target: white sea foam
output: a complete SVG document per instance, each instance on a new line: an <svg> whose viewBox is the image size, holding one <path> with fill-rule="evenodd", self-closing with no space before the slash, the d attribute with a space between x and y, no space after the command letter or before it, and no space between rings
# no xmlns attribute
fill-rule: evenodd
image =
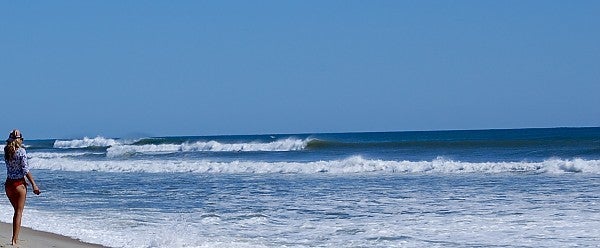
<svg viewBox="0 0 600 248"><path fill-rule="evenodd" d="M265 143L266 142L234 143L222 143L215 141L201 141L192 143L172 144L167 144L125 145L113 145L107 149L107 157L111 157L111 158L140 153L143 154L158 154L182 152L242 152L265 151L294 151L304 149L310 140L306 140L289 138Z"/></svg>
<svg viewBox="0 0 600 248"><path fill-rule="evenodd" d="M520 172L543 173L585 173L600 174L600 160L591 160L575 159L571 160L557 159L551 159L539 162L489 162L477 163L438 159L431 161L391 161L366 159L359 156L354 156L346 159L340 160L305 162L278 162L244 161L219 162L204 160L107 160L97 161L79 160L66 157L51 158L31 157L30 162L34 168L54 170L75 171L133 172L159 173L168 172L215 173L288 173L311 174L322 173L339 174L362 173L401 173L405 174L418 173L501 173Z"/></svg>
<svg viewBox="0 0 600 248"><path fill-rule="evenodd" d="M78 214L50 211L41 211L29 208L28 213L23 218L23 225L37 230L59 234L86 242L112 247L178 247L185 248L208 247L273 247L267 245L263 245L260 240L241 239L235 237L229 232L241 229L244 226L264 226L265 221L255 221L256 218L244 219L232 223L220 220L211 222L195 222L201 214L195 213L153 213L153 216L149 216L142 212L104 211L100 213ZM11 223L12 211L9 204L0 204L0 222ZM207 237L206 232L207 227L213 232L224 234L214 237ZM219 230L220 225L226 225L233 230ZM147 222L139 223L144 218Z"/></svg>
<svg viewBox="0 0 600 248"><path fill-rule="evenodd" d="M320 179L312 182L285 181L278 193L277 182L272 185L257 184L255 180L226 180L205 189L201 188L194 192L211 192L198 199L196 208L183 208L172 211L154 208L155 197L140 196L135 188L117 186L118 195L102 193L100 189L87 189L89 184L77 185L87 192L78 196L80 201L94 203L100 202L107 203L114 198L133 203L129 209L107 204L101 208L73 209L70 201L61 202L57 207L47 204L44 198L73 194L69 186L66 194L57 194L50 189L41 196L33 196L23 219L23 226L60 234L110 247L336 247L468 247L513 246L517 243L533 247L596 246L600 232L596 188L586 183L577 184L577 178L565 183L559 179L548 185L528 182L527 177L516 177L520 180L494 180L506 184L493 187L481 186L488 181L487 176L478 176L472 183L469 176L451 180L467 179L466 184L456 188L446 183L431 185L428 178L418 183L408 182L396 185L408 187L385 187L387 182L381 181L364 189L361 185L353 187L347 183L338 189L327 187L311 187L321 185ZM11 222L12 210L7 200L0 203L0 221ZM170 196L173 205L177 205L182 198L194 197L193 193ZM136 189L163 189L144 184ZM331 182L330 186L337 186L339 182Z"/></svg>
<svg viewBox="0 0 600 248"><path fill-rule="evenodd" d="M121 145L109 147L107 150L107 157L113 158L122 156L131 155L139 153L144 154L158 154L175 153L181 151L182 145L172 144L163 144L159 145L151 144L145 145Z"/></svg>
<svg viewBox="0 0 600 248"><path fill-rule="evenodd" d="M75 148L98 147L108 147L120 144L119 142L113 139L106 138L99 136L95 138L91 138L85 137L83 139L67 140L56 140L54 143L54 148Z"/></svg>
<svg viewBox="0 0 600 248"><path fill-rule="evenodd" d="M198 142L190 144L182 144L182 151L288 151L301 150L305 148L310 140L306 139L302 140L300 139L288 138L286 139L278 140L266 143L257 142L247 143L243 143L225 144L214 141L204 142Z"/></svg>

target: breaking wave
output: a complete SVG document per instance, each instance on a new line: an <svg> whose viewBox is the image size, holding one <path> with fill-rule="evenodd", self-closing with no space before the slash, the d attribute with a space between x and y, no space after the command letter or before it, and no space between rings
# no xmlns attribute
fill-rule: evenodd
<svg viewBox="0 0 600 248"><path fill-rule="evenodd" d="M111 139L98 136L99 137L93 138L84 137L83 139L67 140L56 140L54 143L54 148L61 148L65 149L72 148L77 148L100 147L109 147L120 144L119 142L114 139Z"/></svg>
<svg viewBox="0 0 600 248"><path fill-rule="evenodd" d="M331 174L372 173L394 173L407 174L430 173L555 173L583 173L600 174L600 160L594 160L574 159L570 160L556 159L550 159L539 162L493 162L475 163L447 160L439 158L432 161L391 161L366 159L359 156L354 156L349 158L340 160L305 162L275 162L243 161L221 162L202 160L115 160L93 161L80 160L64 157L50 159L42 157L32 157L30 162L34 168L41 169L72 171L132 172L157 173L173 172L200 173L248 173L252 174L271 173L286 173L309 174L327 173Z"/></svg>
<svg viewBox="0 0 600 248"><path fill-rule="evenodd" d="M192 143L172 144L155 144L133 145L116 145L112 146L107 149L107 157L116 157L134 154L158 154L182 152L245 152L268 151L295 151L305 149L309 140L305 140L290 138L269 142L230 143L223 143L215 141L208 141L206 142L200 141Z"/></svg>
<svg viewBox="0 0 600 248"><path fill-rule="evenodd" d="M53 148L64 149L75 149L90 148L95 151L99 148L106 151L107 157L117 157L135 154L164 154L182 152L252 152L261 151L265 152L272 151L295 151L305 149L311 141L310 139L303 139L289 138L266 142L250 142L228 143L219 142L214 140L210 141L183 142L177 143L168 141L173 143L161 143L165 141L158 139L144 139L135 141L131 140L110 139L99 136L95 138L84 137L83 139L67 140L56 140L53 145Z"/></svg>

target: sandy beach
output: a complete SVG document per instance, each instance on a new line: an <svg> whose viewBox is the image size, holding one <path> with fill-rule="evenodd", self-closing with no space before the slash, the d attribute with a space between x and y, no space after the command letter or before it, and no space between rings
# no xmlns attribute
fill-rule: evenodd
<svg viewBox="0 0 600 248"><path fill-rule="evenodd" d="M55 234L33 230L29 228L22 227L19 237L19 243L17 247L26 248L39 248L56 247L67 248L90 247L104 247L102 246L83 242L67 237ZM13 247L10 243L12 232L12 224L0 223L0 247Z"/></svg>

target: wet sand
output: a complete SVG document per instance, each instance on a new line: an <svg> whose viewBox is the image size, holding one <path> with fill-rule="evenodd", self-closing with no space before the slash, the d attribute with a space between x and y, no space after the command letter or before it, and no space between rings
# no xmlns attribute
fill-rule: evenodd
<svg viewBox="0 0 600 248"><path fill-rule="evenodd" d="M19 236L19 243L16 247L27 248L50 248L48 247L67 248L92 247L102 247L104 246L82 242L78 240L56 234L38 231L30 229L31 228L22 227ZM11 245L12 229L12 224L0 223L0 247L14 247Z"/></svg>

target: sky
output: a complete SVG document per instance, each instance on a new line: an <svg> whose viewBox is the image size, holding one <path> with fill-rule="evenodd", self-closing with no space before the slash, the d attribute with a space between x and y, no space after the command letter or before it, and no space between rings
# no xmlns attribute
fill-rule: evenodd
<svg viewBox="0 0 600 248"><path fill-rule="evenodd" d="M1 1L0 9L0 93L5 97L0 131L21 130L26 137L38 139L55 138L256 134L477 129L600 126L600 1L383 1L291 1L60 1Z"/></svg>

